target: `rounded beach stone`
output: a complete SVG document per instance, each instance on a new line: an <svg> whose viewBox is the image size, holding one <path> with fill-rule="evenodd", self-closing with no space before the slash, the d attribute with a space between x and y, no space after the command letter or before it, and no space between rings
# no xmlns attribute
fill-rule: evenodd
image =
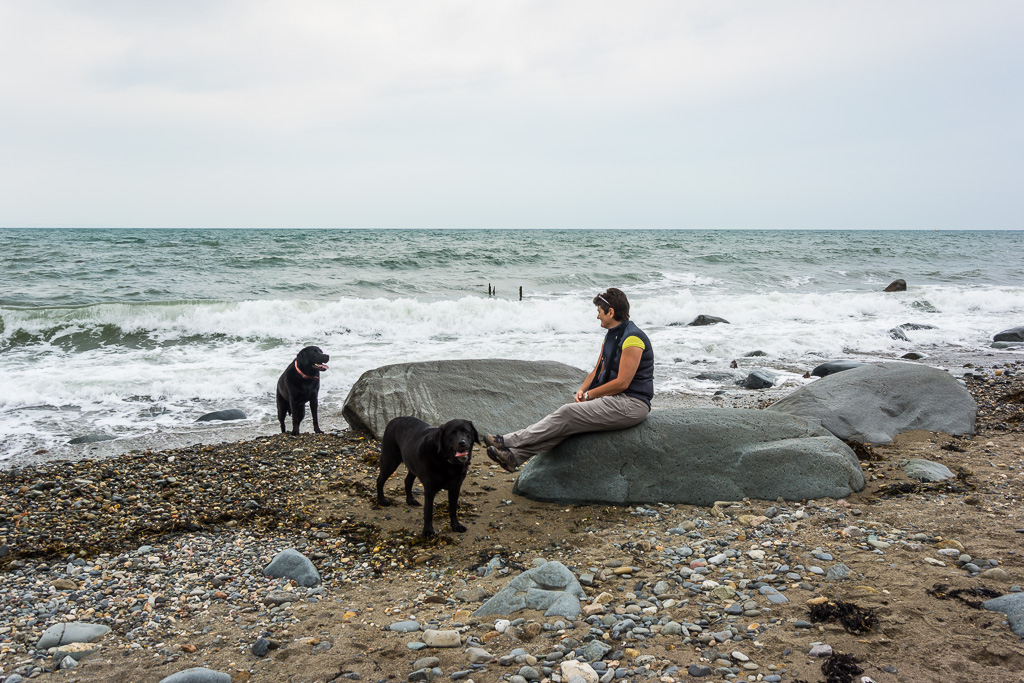
<svg viewBox="0 0 1024 683"><path fill-rule="evenodd" d="M389 631L404 633L420 631L420 624L412 619L404 621L392 623L388 628Z"/></svg>
<svg viewBox="0 0 1024 683"><path fill-rule="evenodd" d="M911 459L904 468L905 474L911 478L927 482L936 482L951 479L956 475L946 466L942 464L923 459Z"/></svg>
<svg viewBox="0 0 1024 683"><path fill-rule="evenodd" d="M458 631L452 630L431 630L423 632L422 641L429 647L441 648L458 647L461 645L461 639Z"/></svg>
<svg viewBox="0 0 1024 683"><path fill-rule="evenodd" d="M278 554L264 570L264 575L276 578L288 578L305 587L317 587L321 582L320 574L310 560L296 550L292 549L286 549Z"/></svg>
<svg viewBox="0 0 1024 683"><path fill-rule="evenodd" d="M91 643L111 630L107 625L76 622L68 623L56 624L48 628L37 643L37 649L47 649L51 647L73 643Z"/></svg>
<svg viewBox="0 0 1024 683"><path fill-rule="evenodd" d="M196 667L177 672L165 678L161 679L160 683L231 683L231 676L225 673L219 672L203 667Z"/></svg>

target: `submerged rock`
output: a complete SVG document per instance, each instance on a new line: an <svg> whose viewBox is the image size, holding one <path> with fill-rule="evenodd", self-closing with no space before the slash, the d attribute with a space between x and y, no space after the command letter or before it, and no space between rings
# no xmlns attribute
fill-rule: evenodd
<svg viewBox="0 0 1024 683"><path fill-rule="evenodd" d="M113 435L102 433L93 433L71 439L67 443L70 445L79 445L103 442L113 440L115 440L117 437Z"/></svg>
<svg viewBox="0 0 1024 683"><path fill-rule="evenodd" d="M907 282L903 279L897 279L892 282L887 286L885 287L884 292L899 292L907 290Z"/></svg>
<svg viewBox="0 0 1024 683"><path fill-rule="evenodd" d="M731 324L726 319L715 316L702 314L693 319L687 326L706 326L718 324Z"/></svg>

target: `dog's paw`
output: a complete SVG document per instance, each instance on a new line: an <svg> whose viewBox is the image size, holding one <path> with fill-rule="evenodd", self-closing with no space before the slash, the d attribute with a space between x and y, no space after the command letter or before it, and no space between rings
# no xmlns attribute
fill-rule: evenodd
<svg viewBox="0 0 1024 683"><path fill-rule="evenodd" d="M314 429L314 433L319 434L323 434L324 432L318 427Z"/></svg>
<svg viewBox="0 0 1024 683"><path fill-rule="evenodd" d="M455 532L462 533L467 531L467 527L460 523L452 526L453 531Z"/></svg>
<svg viewBox="0 0 1024 683"><path fill-rule="evenodd" d="M383 507L388 507L392 505L390 501L391 500L389 500L385 498L378 498L377 501L378 505L382 506Z"/></svg>
<svg viewBox="0 0 1024 683"><path fill-rule="evenodd" d="M406 503L407 501L407 505L411 506L420 507L422 504L417 500L413 498L407 498Z"/></svg>
<svg viewBox="0 0 1024 683"><path fill-rule="evenodd" d="M424 538L430 538L436 535L436 533L432 527L430 528L426 528L424 529L422 534Z"/></svg>

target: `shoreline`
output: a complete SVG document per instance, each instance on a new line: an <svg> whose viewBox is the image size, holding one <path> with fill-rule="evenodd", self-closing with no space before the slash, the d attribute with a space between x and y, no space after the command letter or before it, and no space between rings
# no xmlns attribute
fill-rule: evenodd
<svg viewBox="0 0 1024 683"><path fill-rule="evenodd" d="M279 434L279 425L274 417L258 420L252 419L234 423L194 423L188 427L133 436L122 436L106 441L80 445L62 444L58 447L21 453L0 461L0 471L52 462L72 462L83 459L105 459L138 451L175 449L195 445L209 445ZM792 392L801 385L790 379L770 389L748 390L729 384L710 386L702 393L678 391L663 391L655 394L654 409L714 407L760 408ZM917 362L949 371L959 380L970 367L988 369L1024 364L1022 349L992 349L988 352L948 350L916 361L910 361L897 357L889 358L852 354L848 358L865 362ZM817 359L804 364L762 362L760 358L738 359L742 366L734 371L741 374L761 368L777 373L782 372L798 376L828 359ZM333 407L320 403L321 420L326 432L338 434L348 431L348 426L342 415L342 403ZM303 431L313 429L308 413L302 424ZM710 365L704 370L727 370ZM725 392L722 396L713 395L718 391Z"/></svg>
<svg viewBox="0 0 1024 683"><path fill-rule="evenodd" d="M927 680L1016 680L1024 662L1024 641L1012 634L1001 615L930 595L935 586L1005 593L1024 584L1024 553L1017 551L1024 533L1024 425L1020 401L1024 375L1019 363L1012 375L981 369L966 382L979 405L978 432L973 438L913 432L872 450L876 460L861 462L869 486L846 499L796 502L740 501L720 509L683 505L610 508L540 504L510 494L513 479L477 453L459 507L468 531L425 542L417 537L422 511L402 505L382 510L372 502L378 442L349 433L258 436L254 439L25 467L0 473L1 545L0 682L14 672L64 680L50 652L33 647L44 629L63 620L102 623L113 629L70 674L77 681L155 681L190 666L208 666L248 681L328 681L357 672L364 681L390 674L405 679L423 655L436 656L445 675L463 671L476 682L504 680L527 665L540 670L561 644L585 644L589 629L603 629L611 650L602 665L629 672L626 680L684 680L691 665L790 682L816 680L822 660L807 654L815 642L855 656L876 682ZM493 619L472 617L472 610L538 558L559 561L587 580L587 606L610 621L565 623L527 610L524 624L498 633ZM880 626L869 633L852 634L835 624L810 625L806 601L822 598L852 602L876 615ZM410 650L423 633L396 634L384 627L406 619L461 632L463 642L493 654L474 669L461 648ZM313 590L261 575L274 554L290 546L310 556L325 582ZM949 485L915 485L904 477L900 465L907 458L925 458L963 468L964 478ZM250 651L261 635L278 647L262 658ZM649 617L649 625L612 635L614 625ZM696 566L716 587L680 580ZM774 586L788 602L768 602L756 585ZM682 625L690 635L665 631L669 622ZM968 562L939 551L954 547ZM750 516L768 520L751 527Z"/></svg>

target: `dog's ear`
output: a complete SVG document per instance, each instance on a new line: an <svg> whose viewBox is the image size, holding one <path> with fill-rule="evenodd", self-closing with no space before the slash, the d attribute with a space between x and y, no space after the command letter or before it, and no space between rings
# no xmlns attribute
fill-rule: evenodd
<svg viewBox="0 0 1024 683"><path fill-rule="evenodd" d="M477 444L481 443L479 434L474 424L470 421L468 421L469 426L472 434L472 438L473 442Z"/></svg>
<svg viewBox="0 0 1024 683"><path fill-rule="evenodd" d="M430 438L431 443L438 453L442 451L443 439L442 440L446 425L441 426L436 428L433 434Z"/></svg>

